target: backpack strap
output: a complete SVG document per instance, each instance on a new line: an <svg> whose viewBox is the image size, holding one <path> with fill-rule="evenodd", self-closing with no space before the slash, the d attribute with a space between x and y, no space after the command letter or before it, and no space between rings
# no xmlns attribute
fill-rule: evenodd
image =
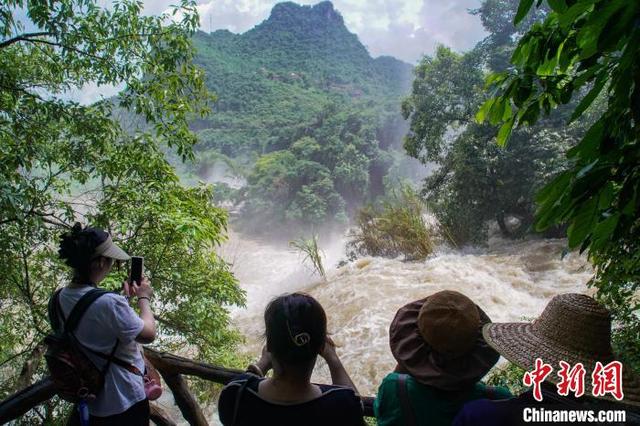
<svg viewBox="0 0 640 426"><path fill-rule="evenodd" d="M407 380L408 374L398 374L397 387L398 395L400 400L402 413L405 420L405 426L417 426L417 422L416 420L414 411L411 405L411 402L409 398Z"/></svg>
<svg viewBox="0 0 640 426"><path fill-rule="evenodd" d="M233 415L232 419L231 426L236 426L237 422L240 405L241 400L246 387L250 384L248 383L254 378L251 376L246 379L246 380L240 387L237 392L234 405Z"/></svg>
<svg viewBox="0 0 640 426"><path fill-rule="evenodd" d="M119 343L119 339L114 346L110 354L108 355L98 351L96 351L83 345L82 346L93 354L103 359L107 360L107 364L105 368L106 370L111 362L125 369L133 374L143 377L146 375L133 365L114 356L114 355Z"/></svg>
<svg viewBox="0 0 640 426"><path fill-rule="evenodd" d="M66 320L62 311L59 307L59 296L62 289L57 289L54 293L49 300L48 305L48 315L50 324L53 330L56 331L60 330L61 326L60 318L62 315L63 322Z"/></svg>
<svg viewBox="0 0 640 426"><path fill-rule="evenodd" d="M92 289L83 295L74 306L69 315L68 319L64 320L64 331L70 333L76 329L82 317L92 303L100 297L110 292L100 289Z"/></svg>

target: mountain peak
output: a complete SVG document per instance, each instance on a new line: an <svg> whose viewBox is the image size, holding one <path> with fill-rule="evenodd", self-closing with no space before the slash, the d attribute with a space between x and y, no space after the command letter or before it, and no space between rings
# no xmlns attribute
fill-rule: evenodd
<svg viewBox="0 0 640 426"><path fill-rule="evenodd" d="M278 3L272 8L270 16L268 20L273 21L287 20L292 18L301 17L313 18L317 20L321 20L334 23L343 24L343 19L339 12L336 11L331 1L323 1L312 6L304 5L300 5L290 1Z"/></svg>

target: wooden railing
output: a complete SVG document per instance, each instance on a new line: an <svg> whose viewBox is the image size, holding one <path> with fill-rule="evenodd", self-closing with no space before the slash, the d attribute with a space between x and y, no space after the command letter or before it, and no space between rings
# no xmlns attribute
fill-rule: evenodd
<svg viewBox="0 0 640 426"><path fill-rule="evenodd" d="M224 385L242 371L216 366L211 364L195 361L169 353L159 351L149 348L145 348L145 355L159 372L167 385L171 389L176 403L184 418L190 425L201 426L209 425L206 418L182 375L192 376ZM0 424L6 423L23 415L33 408L54 396L55 392L51 379L47 377L8 397L0 403ZM166 412L156 404L151 404L151 420L158 426L168 426L176 424ZM363 403L365 416L373 416L373 397L361 397Z"/></svg>

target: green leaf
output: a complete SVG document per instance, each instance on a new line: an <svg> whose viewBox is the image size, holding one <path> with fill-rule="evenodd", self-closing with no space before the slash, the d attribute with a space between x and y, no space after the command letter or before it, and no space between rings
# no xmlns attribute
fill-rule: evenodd
<svg viewBox="0 0 640 426"><path fill-rule="evenodd" d="M506 72L495 72L497 73L492 73L486 78L485 85L486 88L490 87L494 85L502 82L508 77L508 73Z"/></svg>
<svg viewBox="0 0 640 426"><path fill-rule="evenodd" d="M614 189L614 184L609 181L603 188L600 193L599 204L598 208L602 210L606 210L610 208L614 200L616 195Z"/></svg>
<svg viewBox="0 0 640 426"><path fill-rule="evenodd" d="M520 0L520 2L516 15L514 19L514 25L517 26L526 16L531 8L533 4L534 0Z"/></svg>
<svg viewBox="0 0 640 426"><path fill-rule="evenodd" d="M591 246L591 250L598 250L608 242L611 238L619 222L620 217L620 213L615 213L607 218L603 221L599 222L595 227L593 231Z"/></svg>
<svg viewBox="0 0 640 426"><path fill-rule="evenodd" d="M576 37L578 47L581 49L580 58L585 59L595 55L598 50L598 41L605 27L614 16L625 3L626 0L611 0L606 2L602 2L606 7L592 14L587 22L579 31Z"/></svg>
<svg viewBox="0 0 640 426"><path fill-rule="evenodd" d="M581 141L574 147L567 151L567 158L573 159L574 158L580 158L587 161L590 159L594 158L603 138L604 132L604 122L602 118L591 126Z"/></svg>
<svg viewBox="0 0 640 426"><path fill-rule="evenodd" d="M575 248L584 242L586 238L590 235L593 229L593 225L596 219L597 211L598 197L590 197L585 203L578 205L576 209L577 213L574 217L567 231L568 237L568 244L571 249Z"/></svg>
<svg viewBox="0 0 640 426"><path fill-rule="evenodd" d="M536 123L538 119L540 111L540 107L538 102L531 102L525 109L521 109L518 114L518 123L525 123L529 125L532 125Z"/></svg>
<svg viewBox="0 0 640 426"><path fill-rule="evenodd" d="M537 71L536 69L536 74L540 76L551 76L555 74L555 70L558 64L557 60L557 56L554 55L546 60L538 66Z"/></svg>
<svg viewBox="0 0 640 426"><path fill-rule="evenodd" d="M506 146L508 140L511 134L514 124L515 118L513 116L501 126L498 132L497 139L497 144L501 147Z"/></svg>
<svg viewBox="0 0 640 426"><path fill-rule="evenodd" d="M536 201L539 203L543 203L547 202L550 198L556 198L559 193L565 191L571 180L572 176L571 172L566 172L561 174L554 179L548 184L544 186L541 190L539 190L536 196Z"/></svg>
<svg viewBox="0 0 640 426"><path fill-rule="evenodd" d="M548 0L548 3L552 10L560 14L565 13L567 9L567 5L565 0Z"/></svg>
<svg viewBox="0 0 640 426"><path fill-rule="evenodd" d="M593 87L581 101L572 114L569 123L573 122L581 116L599 95L605 85L607 80L601 75L596 81Z"/></svg>
<svg viewBox="0 0 640 426"><path fill-rule="evenodd" d="M476 114L475 119L479 124L482 124L485 120L493 105L496 101L496 98L490 98L482 104L482 105Z"/></svg>
<svg viewBox="0 0 640 426"><path fill-rule="evenodd" d="M544 231L554 224L562 222L567 212L571 210L570 198L566 196L570 188L573 176L571 170L561 174L543 188L538 194L536 198L539 204L536 214L535 230L539 232Z"/></svg>
<svg viewBox="0 0 640 426"><path fill-rule="evenodd" d="M506 107L509 101L502 98L496 98L496 102L492 106L489 112L489 121L492 125L496 125L502 122L505 114Z"/></svg>
<svg viewBox="0 0 640 426"><path fill-rule="evenodd" d="M616 50L616 46L621 42L625 42L626 37L630 34L624 34L627 32L632 20L634 19L638 12L638 6L637 2L628 2L623 9L616 11L607 22L604 27L597 42L598 50L606 52Z"/></svg>
<svg viewBox="0 0 640 426"><path fill-rule="evenodd" d="M590 0L588 1L584 0L576 3L572 6L564 13L559 17L559 23L561 27L565 30L572 26L576 22L580 16L593 8L595 0Z"/></svg>

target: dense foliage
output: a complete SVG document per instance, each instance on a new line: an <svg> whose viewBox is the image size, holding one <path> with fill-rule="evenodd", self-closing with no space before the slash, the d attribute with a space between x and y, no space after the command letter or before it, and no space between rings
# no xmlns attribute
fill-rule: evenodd
<svg viewBox="0 0 640 426"><path fill-rule="evenodd" d="M184 188L162 152L167 146L183 158L190 158L196 137L188 128L187 119L207 113L207 102L211 97L205 89L202 72L193 63L191 37L198 23L194 2L183 1L177 8L176 22L168 16L144 16L137 1L120 1L105 9L95 1L29 2L14 0L0 4L0 211L0 396L28 384L41 373L42 339L48 331L45 305L54 289L66 283L70 273L57 259L58 236L77 220L108 229L128 252L145 256L146 269L155 290L154 306L160 326L160 345L168 349L189 345L205 359L214 360L224 356L236 337L229 329L226 305L243 303L243 296L226 264L214 254L214 247L224 239L227 214L213 205L211 187ZM123 86L118 98L89 105L75 103L65 94L71 89L84 87L91 82ZM111 114L115 109L137 114L138 119L125 129ZM50 422L56 411L49 403L35 412L42 422ZM108 277L107 286L118 288L127 271L117 269Z"/></svg>
<svg viewBox="0 0 640 426"><path fill-rule="evenodd" d="M426 222L426 207L420 196L409 186L402 186L394 191L376 205L367 205L360 209L356 217L354 226L349 234L349 241L347 247L348 254L352 258L362 255L373 256L381 256L394 258L401 256L406 260L424 260L434 251L436 235L435 229Z"/></svg>
<svg viewBox="0 0 640 426"><path fill-rule="evenodd" d="M451 237L458 243L481 243L486 240L488 227L491 222L496 222L504 236L517 236L529 231L534 217L536 191L566 166L563 153L574 144L582 130L579 123L564 128L565 109L542 121L535 127L514 133L511 143L503 149L495 146L494 140L499 132L494 123L478 124L475 118L476 112L487 96L483 88L486 71L506 68L505 56L515 48L514 38L519 36L521 28L515 28L511 22L516 12L517 0L486 0L477 12L490 35L471 51L464 54L456 53L445 47L439 47L434 57L425 57L416 68L412 93L403 103L403 114L411 123L410 131L405 140L405 148L410 155L426 163L433 162L439 167L425 182L424 191L436 215ZM531 25L541 16L528 16L527 25Z"/></svg>
<svg viewBox="0 0 640 426"><path fill-rule="evenodd" d="M289 2L276 4L267 20L242 35L219 30L211 34L198 33L194 39L197 50L197 61L207 73L207 86L219 95L214 114L206 120L196 120L193 124L201 141L199 155L215 150L242 165L249 184L236 200L243 201L243 216L270 224L254 230L276 230L273 225L278 224L290 229L334 221L343 222L364 199L374 198L384 192L384 177L392 163L387 151L399 146L404 127L398 107L400 98L407 92L410 75L410 65L388 57L372 59L354 34L350 33L329 1L312 6L300 6Z"/></svg>
<svg viewBox="0 0 640 426"><path fill-rule="evenodd" d="M625 325L616 336L627 360L640 370L640 300L637 295L640 288L640 162L639 136L640 114L640 4L635 1L613 0L556 0L548 2L552 10L543 22L535 24L521 39L511 58L513 69L492 76L489 81L496 94L484 104L483 110L503 121L499 141L505 144L513 129L538 122L539 115L569 102L584 88L589 91L573 110L571 120L578 120L600 96L605 98L604 110L577 145L567 153L571 166L538 193L537 228L543 230L556 223L568 223L569 247L587 250L596 267L596 275L593 281L599 296L613 311L617 319ZM517 24L531 9L534 0L522 0L515 20Z"/></svg>

